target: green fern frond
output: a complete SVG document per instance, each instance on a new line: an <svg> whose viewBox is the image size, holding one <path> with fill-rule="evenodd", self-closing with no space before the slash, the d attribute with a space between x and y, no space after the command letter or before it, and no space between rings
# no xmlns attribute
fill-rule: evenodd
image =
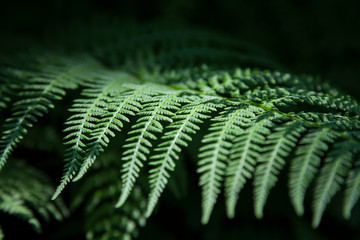
<svg viewBox="0 0 360 240"><path fill-rule="evenodd" d="M326 206L330 201L334 194L340 189L340 185L344 182L344 178L346 177L351 166L351 162L353 155L353 147L359 146L359 142L351 143L347 142L349 141L343 141L335 144L334 148L329 154L325 160L324 166L322 167L319 175L314 189L313 210L313 220L312 224L315 229L318 226Z"/></svg>
<svg viewBox="0 0 360 240"><path fill-rule="evenodd" d="M228 168L228 175L230 177L226 184L228 186L227 209L229 217L234 217L234 210L238 196L238 194L246 181L246 179L251 177L258 157L261 150L260 144L262 144L267 136L270 132L271 123L274 113L270 111L265 113L261 108L253 108L252 111L255 116L250 125L243 133L236 138L231 155L231 162ZM254 190L255 198L258 196L258 192L255 181ZM240 174L240 176L234 176L234 174ZM235 182L237 178L239 178L239 182Z"/></svg>
<svg viewBox="0 0 360 240"><path fill-rule="evenodd" d="M190 102L185 98L179 97L180 91L169 91L165 94L157 95L151 98L144 100L147 101L143 104L143 108L137 115L142 116L138 119L136 124L132 126L133 130L129 132L130 137L125 141L129 142L123 146L128 149L123 152L122 162L125 161L122 171L123 172L122 179L122 192L118 202L116 205L118 207L122 206L128 197L139 174L140 168L143 167L143 162L147 160L147 156L150 152L149 148L152 148L151 140L156 140L157 138L154 133L161 133L163 130L163 126L161 122L173 122L171 118L179 108L181 104L179 103Z"/></svg>
<svg viewBox="0 0 360 240"><path fill-rule="evenodd" d="M247 105L243 104L232 107L226 109L213 119L217 123L213 123L209 129L211 131L209 134L205 135L202 141L205 145L200 148L198 167L197 171L200 175L199 185L202 187L202 207L203 211L202 218L202 223L207 224L221 188L221 183L225 175L225 171L230 151L233 147L233 142L234 138L239 137L243 132L242 127L244 127L246 120L243 119L252 114L247 108Z"/></svg>
<svg viewBox="0 0 360 240"><path fill-rule="evenodd" d="M64 173L52 199L57 197L69 182L80 180L92 166L96 170L96 163L103 163L104 159L94 162L106 150L112 138L120 131L125 144L116 147L120 152L119 165L110 170L103 168L104 180L92 172L79 190L80 197L74 200L78 204L85 204L94 215L90 217L87 230L89 239L120 237L123 232L130 233L143 217L129 217L130 212L146 209L146 218L151 215L168 183L173 171L179 171L177 160L182 156L182 149L187 148L196 163L202 195L202 224L208 222L221 191L224 191L227 215L233 218L240 193L247 181L253 178L254 213L256 217L261 218L267 199L285 165L290 163L289 186L289 195L296 212L300 215L304 212L303 204L305 193L318 171L313 196L314 228L318 225L327 204L340 187L341 183L347 178L344 206L344 216L349 218L351 210L359 198L360 178L354 160L359 140L360 110L358 102L332 87L309 76L299 76L282 72L248 68L253 66L262 67L268 63L246 51L235 43L224 43L223 39L207 40L195 32L185 34L169 30L155 31L150 27L143 30L117 29L116 24L107 29L101 29L99 35L91 32L80 37L79 50L93 54L70 58L55 54L52 61L39 61L29 66L0 70L2 76L13 76L21 83L12 88L16 101L2 137L0 166L4 165L10 154L33 123L53 106L53 101L62 99L68 89L81 88L81 97L75 99L70 111L64 141L67 146ZM137 179L143 180L141 170L146 162L149 168L149 177L146 183L149 188L147 205L142 206L143 199L132 202L131 194L137 192ZM0 80L0 92L9 93L9 79ZM114 195L119 195L116 204L117 209L111 208ZM114 228L116 222L121 222L125 229ZM110 213L125 211L125 215L116 214L111 218ZM66 49L72 49L71 43L64 43ZM107 225L97 225L99 219ZM193 149L200 144L198 153ZM0 105L8 99L2 98ZM107 233L106 226L112 230ZM110 43L104 47L106 40Z"/></svg>
<svg viewBox="0 0 360 240"><path fill-rule="evenodd" d="M174 122L167 126L168 131L164 133L161 139L161 142L154 151L158 153L152 156L149 165L155 166L150 171L149 181L150 187L150 192L148 198L148 204L146 212L146 216L149 217L153 211L160 196L168 181L169 175L168 171L174 171L175 165L174 160L178 160L181 147L187 147L192 138L189 134L195 134L200 129L198 125L202 123L202 119L209 118L208 114L211 112L216 111L216 105L210 102L212 98L205 98L186 105L179 110L173 118Z"/></svg>
<svg viewBox="0 0 360 240"><path fill-rule="evenodd" d="M48 112L48 109L54 107L52 101L62 99L68 89L73 89L77 87L82 72L99 63L95 62L92 58L79 59L75 58L65 58L61 57L60 61L43 66L37 66L40 68L27 73L24 78L21 79L23 83L22 89L18 94L19 100L15 102L12 111L12 117L5 120L8 122L4 125L6 130L3 133L0 143L0 169L4 166L11 153L26 133L28 128L32 127L34 122Z"/></svg>
<svg viewBox="0 0 360 240"><path fill-rule="evenodd" d="M346 181L346 187L344 199L343 210L343 216L348 220L351 216L351 211L352 209L359 199L360 195L360 172L358 166L356 169L352 170L351 171L348 175L348 177Z"/></svg>
<svg viewBox="0 0 360 240"><path fill-rule="evenodd" d="M85 162L81 167L81 174L85 173L89 165L91 165L99 149L89 149L94 152L84 160L84 154L86 154L86 144L91 138L90 134L94 134L94 130L99 128L97 124L102 116L113 115L111 107L109 109L108 107L112 97L108 95L118 89L123 89L122 83L129 81L129 76L120 72L117 75L112 73L112 78L104 78L100 79L96 78L96 81L87 82L88 87L81 94L88 98L84 99L77 99L70 110L71 112L75 112L75 114L71 116L65 124L70 125L64 131L71 132L63 139L68 140L64 143L67 145L71 145L66 151L66 162L62 179L53 197L54 200L62 191L68 182L70 182L77 173L82 162Z"/></svg>
<svg viewBox="0 0 360 240"><path fill-rule="evenodd" d="M107 156L109 159L102 158L94 164L94 171L87 177L86 181L80 182L76 189L71 208L74 210L83 206L85 216L83 229L88 240L132 239L138 236L139 228L145 225L146 221L144 214L145 207L146 207L144 195L139 187L136 185L128 200L122 208L115 208L114 206L116 195L120 194L121 184L121 173L117 170L118 165L113 156Z"/></svg>
<svg viewBox="0 0 360 240"><path fill-rule="evenodd" d="M320 129L313 129L306 133L302 140L300 142L295 153L296 157L291 161L291 164L289 178L289 188L290 198L297 214L302 215L304 211L303 202L306 190L316 174L322 158L328 149L328 144L333 142L338 135L334 132L333 132L328 128L324 128Z"/></svg>
<svg viewBox="0 0 360 240"><path fill-rule="evenodd" d="M21 161L12 161L6 168L1 171L0 178L0 210L9 214L14 215L28 222L37 232L41 232L41 226L39 216L46 221L50 221L50 216L58 220L61 220L69 214L67 209L60 199L59 199L54 202L50 200L51 196L55 189L48 183L50 182L48 177L38 170L28 165Z"/></svg>
<svg viewBox="0 0 360 240"><path fill-rule="evenodd" d="M255 171L254 190L254 201L255 215L259 218L261 218L263 214L263 209L270 190L274 186L277 181L277 176L285 165L285 158L289 156L296 144L297 140L305 129L302 122L292 121L279 125L279 127L275 127L275 132L268 136L266 143L267 144L262 150L262 154L258 156L257 162L258 164Z"/></svg>
<svg viewBox="0 0 360 240"><path fill-rule="evenodd" d="M251 144L252 138L255 133L256 135L257 127L250 127L256 116L258 109L251 106L243 110L243 115L241 119L241 126L246 130L234 140L234 144L230 151L230 156L228 164L226 168L225 190L225 194L227 211L227 215L231 218L233 218L235 214L235 208L239 193L246 181L246 178L251 178L252 172L254 170L255 160L254 155L257 155L257 153L252 147L256 145Z"/></svg>
<svg viewBox="0 0 360 240"><path fill-rule="evenodd" d="M96 158L104 149L108 145L109 141L108 134L114 138L115 134L112 129L120 131L123 126L123 122L129 122L129 118L125 115L133 116L140 111L141 106L140 101L144 98L144 94L146 94L146 89L149 88L149 84L142 87L138 86L137 85L135 89L126 91L118 95L111 96L107 98L107 109L111 111L103 115L97 122L94 126L94 130L91 132L91 136L87 144L89 147L86 152L84 160L81 166L77 175L72 181L77 181L85 174L88 169L94 162Z"/></svg>
<svg viewBox="0 0 360 240"><path fill-rule="evenodd" d="M7 107L8 102L10 101L10 97L9 96L13 94L12 88L13 88L12 84L10 83L8 74L6 72L8 71L5 69L0 69L0 110Z"/></svg>

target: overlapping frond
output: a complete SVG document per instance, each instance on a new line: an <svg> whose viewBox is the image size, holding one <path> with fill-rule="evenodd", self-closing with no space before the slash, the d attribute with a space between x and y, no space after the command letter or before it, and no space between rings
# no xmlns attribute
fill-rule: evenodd
<svg viewBox="0 0 360 240"><path fill-rule="evenodd" d="M102 66L90 57L84 59L72 58L66 58L62 57L59 61L56 61L51 64L45 63L39 65L34 69L25 72L22 76L18 76L21 88L17 93L19 100L14 103L12 109L12 116L6 119L5 127L0 144L0 169L2 168L16 146L27 132L28 128L32 127L34 122L40 117L47 113L49 108L54 108L53 101L62 99L68 89L72 89L76 88L83 73L91 68Z"/></svg>
<svg viewBox="0 0 360 240"><path fill-rule="evenodd" d="M69 214L67 209L61 200L62 199L57 199L55 202L50 200L55 188L50 183L49 177L38 170L28 165L21 161L17 160L10 163L6 168L1 171L0 178L0 210L7 213L18 217L23 220L27 221L37 232L41 232L41 219L49 221L51 216L59 221Z"/></svg>
<svg viewBox="0 0 360 240"><path fill-rule="evenodd" d="M140 117L132 127L132 129L129 133L130 137L125 140L129 142L123 146L127 149L123 153L122 161L124 161L122 172L123 172L122 179L122 192L116 207L123 205L130 193L139 174L140 168L144 167L142 162L148 159L147 155L150 153L150 149L152 145L151 141L158 139L155 134L163 132L163 126L162 122L171 122L173 121L171 117L175 115L175 113L184 102L190 102L185 98L179 97L180 91L168 91L163 94L157 95L151 98L145 99L145 103L143 103L143 109L138 114Z"/></svg>
<svg viewBox="0 0 360 240"><path fill-rule="evenodd" d="M201 175L200 177L199 184L202 188L202 210L203 208L202 221L204 224L208 222L212 211L218 196L221 190L221 184L224 177L226 167L230 153L230 149L233 148L233 143L234 139L240 136L243 132L242 127L244 126L245 118L252 114L251 111L246 109L247 105L243 104L228 108L213 119L214 122L209 129L210 133L204 136L202 143L205 143L200 149L199 159L197 172Z"/></svg>
<svg viewBox="0 0 360 240"><path fill-rule="evenodd" d="M300 142L295 153L295 157L291 162L289 178L289 188L290 198L296 211L298 215L302 215L304 211L303 202L306 190L313 179L318 170L318 168L321 162L321 158L325 155L325 152L329 149L328 144L333 142L337 135L336 133L327 128L323 128L321 129L313 129L306 133Z"/></svg>
<svg viewBox="0 0 360 240"><path fill-rule="evenodd" d="M121 208L114 209L116 197L120 193L121 187L121 178L120 173L117 168L116 158L107 156L108 160L103 158L94 166L94 172L84 181L79 183L74 194L71 208L75 210L83 206L84 222L83 230L88 240L133 239L139 235L139 228L145 225L146 221L144 214L146 204L145 197L140 188L136 186L125 205Z"/></svg>
<svg viewBox="0 0 360 240"><path fill-rule="evenodd" d="M140 111L141 106L140 102L148 92L145 90L149 88L149 85L141 86L132 85L134 89L130 89L123 92L119 95L114 95L107 96L106 108L110 111L105 114L102 114L102 118L98 119L95 125L93 125L94 129L91 133L87 143L88 147L82 164L76 177L74 180L75 181L79 180L86 172L88 168L92 165L96 157L99 153L104 151L104 149L108 144L110 140L109 140L108 136L114 137L115 135L114 130L120 131L123 126L123 122L130 122L127 116L133 116Z"/></svg>
<svg viewBox="0 0 360 240"><path fill-rule="evenodd" d="M263 136L259 136L259 126L261 125L262 121L255 125L252 124L258 113L259 109L249 106L248 108L241 110L243 111L243 115L241 119L241 127L245 130L234 140L234 144L230 151L229 161L226 168L225 191L227 213L230 218L234 217L235 212L235 208L239 193L241 189L245 183L247 178L251 178L255 163L256 163L257 151L257 146L253 140Z"/></svg>
<svg viewBox="0 0 360 240"><path fill-rule="evenodd" d="M351 166L351 162L353 155L352 151L354 146L359 146L358 143L351 143L347 141L343 141L335 144L334 148L329 153L324 162L324 166L322 167L319 175L314 189L313 210L313 220L312 224L315 229L318 226L326 206L334 195L340 188L340 187L348 173Z"/></svg>
<svg viewBox="0 0 360 240"><path fill-rule="evenodd" d="M9 75L12 75L10 74L9 74L7 69L3 68L4 69L0 69L0 110L7 107L7 103L10 101L10 97L8 96L12 95L12 85L9 80Z"/></svg>
<svg viewBox="0 0 360 240"><path fill-rule="evenodd" d="M305 129L302 122L292 121L293 122L282 123L277 127L273 127L274 131L273 133L269 135L266 141L266 146L261 150L262 154L258 156L258 165L255 172L254 187L254 201L255 215L259 218L261 218L263 214L263 209L268 195L271 188L274 187L277 181L277 177L285 164L285 159L292 151L296 145L297 141L301 134ZM268 125L274 123L268 123Z"/></svg>
<svg viewBox="0 0 360 240"><path fill-rule="evenodd" d="M348 220L351 216L351 211L352 209L359 199L360 195L360 172L358 167L353 170L352 169L348 175L348 177L346 183L346 187L344 199L343 214L343 216Z"/></svg>
<svg viewBox="0 0 360 240"><path fill-rule="evenodd" d="M209 113L215 111L216 111L216 104L211 102L212 98L196 99L194 102L186 105L179 110L173 118L174 122L167 126L167 130L161 138L161 142L155 149L156 154L151 157L152 161L150 165L154 166L150 171L149 181L150 187L150 191L148 199L148 205L146 213L146 216L150 216L161 194L167 183L170 176L169 171L174 171L175 165L174 160L177 160L181 151L181 147L187 147L192 138L189 134L197 134L195 133L201 129L198 125L202 123L204 119L209 118Z"/></svg>
<svg viewBox="0 0 360 240"><path fill-rule="evenodd" d="M105 134L113 134L113 132L109 132L109 125L105 127L103 135L100 132L100 139L95 143L90 140L92 140L91 135L97 134L99 127L106 119L100 120L103 117L110 116L110 122L115 121L111 126L117 129L121 128L121 123L117 118L125 118L121 115L118 115L115 110L115 116L112 104L113 100L110 94L114 92L118 93L126 89L123 85L124 81L126 83L130 80L128 75L121 72L117 74L112 74L112 78L95 78L95 81L91 81L86 84L87 88L83 90L82 95L87 98L80 99L76 99L70 111L74 113L65 124L70 125L64 131L69 132L65 138L65 144L70 146L66 151L66 162L62 179L53 197L54 200L61 192L69 181L71 181L78 171L81 165L81 170L78 179L85 173L87 169L94 161L97 154L103 150L101 146L97 145L98 141L102 141L103 146L107 138ZM89 155L85 160L84 157L87 150ZM89 141L91 146L88 150L87 145Z"/></svg>

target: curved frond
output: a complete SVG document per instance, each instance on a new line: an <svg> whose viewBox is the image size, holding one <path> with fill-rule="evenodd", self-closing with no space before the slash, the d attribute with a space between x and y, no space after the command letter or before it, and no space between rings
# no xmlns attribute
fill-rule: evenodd
<svg viewBox="0 0 360 240"><path fill-rule="evenodd" d="M333 142L337 135L336 133L327 128L323 128L321 129L313 129L306 133L300 142L295 153L296 156L291 162L289 178L289 190L290 198L297 214L302 215L304 211L303 202L306 190L313 179L318 170L321 160L325 153L328 149L328 144Z"/></svg>
<svg viewBox="0 0 360 240"><path fill-rule="evenodd" d="M137 185L126 203L122 208L114 208L115 200L115 196L120 194L121 184L121 180L120 173L117 169L118 165L113 156L105 156L95 163L93 172L87 179L87 181L79 182L73 199L72 210L83 207L84 221L83 229L87 240L101 240L124 239L129 239L136 238L139 234L139 228L145 225L146 219L144 215L145 207L145 196Z"/></svg>
<svg viewBox="0 0 360 240"><path fill-rule="evenodd" d="M343 216L348 220L351 216L351 211L354 206L358 201L360 196L360 173L359 168L355 169L350 172L346 181L346 187L344 199L343 212Z"/></svg>
<svg viewBox="0 0 360 240"><path fill-rule="evenodd" d="M209 129L211 131L209 134L205 135L202 141L205 145L200 148L198 167L197 171L200 175L199 185L202 187L202 207L203 211L202 216L202 223L207 224L221 188L222 181L225 175L226 167L230 153L230 149L233 148L233 143L234 139L239 137L243 132L242 128L246 123L246 117L252 114L250 110L247 109L247 105L243 105L239 105L235 107L230 107L221 112L220 115L214 118L215 123L213 123Z"/></svg>
<svg viewBox="0 0 360 240"><path fill-rule="evenodd" d="M83 99L77 99L70 110L71 112L75 112L68 120L65 124L70 125L63 131L70 132L64 139L66 139L65 145L71 145L66 151L66 155L64 171L60 184L57 188L53 196L53 200L60 194L68 182L70 182L77 173L79 168L84 160L84 154L86 153L87 147L86 143L90 140L92 134L97 127L97 123L100 122L99 118L107 115L112 115L112 109L108 107L109 102L111 102L111 96L108 95L114 90L122 87L121 83L128 80L128 76L120 73L119 75L109 79L108 78L96 79L96 82L89 82L87 87L82 93L83 96L88 97ZM88 164L91 164L94 160L94 156L90 156L90 160L85 161L84 167L82 168L82 172L84 172ZM98 152L98 149L93 150Z"/></svg>
<svg viewBox="0 0 360 240"><path fill-rule="evenodd" d="M335 144L334 148L329 154L325 160L324 166L322 167L319 175L314 189L313 208L313 220L312 224L315 229L318 226L326 206L330 201L334 194L340 189L340 185L344 182L344 179L348 173L351 166L351 160L353 156L352 149L353 144L351 144L347 141L343 141Z"/></svg>
<svg viewBox="0 0 360 240"><path fill-rule="evenodd" d="M257 161L258 164L256 168L254 180L254 201L255 217L261 218L263 214L263 209L269 193L270 189L276 185L277 177L285 164L285 158L288 157L296 145L296 143L301 134L305 129L302 122L294 121L281 124L275 128L273 133L269 135L265 142L267 144L262 150L262 154L258 156Z"/></svg>
<svg viewBox="0 0 360 240"><path fill-rule="evenodd" d="M109 140L108 135L114 137L115 135L114 130L120 131L123 126L123 122L129 122L127 115L133 116L140 111L141 106L140 101L148 94L145 89L149 88L149 84L144 86L137 86L133 89L124 92L119 95L111 96L107 97L107 106L106 108L110 111L102 115L94 126L94 130L92 131L87 144L89 147L86 152L83 163L82 164L77 175L72 181L77 181L85 174L88 169L94 162L99 153L104 151L104 148L108 146Z"/></svg>
<svg viewBox="0 0 360 240"><path fill-rule="evenodd" d="M122 206L125 202L130 193L139 174L140 169L143 165L143 162L147 160L147 156L150 152L149 148L152 148L151 140L156 140L157 138L155 134L163 132L163 126L161 122L173 122L171 118L179 108L182 102L188 102L188 100L179 97L180 91L169 91L165 94L157 95L151 98L145 99L145 103L143 103L143 109L138 114L140 117L135 125L131 126L133 130L129 132L130 137L125 141L129 142L122 147L127 148L123 153L122 161L124 161L122 172L123 172L122 179L122 191L118 203L115 205L118 207Z"/></svg>
<svg viewBox="0 0 360 240"><path fill-rule="evenodd" d="M23 83L22 89L17 94L20 99L14 103L12 110L12 117L8 118L0 143L0 169L2 168L16 146L27 132L28 128L32 127L34 122L36 122L38 118L43 116L49 109L54 107L52 102L55 100L60 100L65 94L67 89L73 89L77 87L81 73L95 66L99 66L101 65L91 58L82 59L72 58L61 58L60 61L49 65L42 66L38 66L38 69L26 74L26 78L20 79Z"/></svg>
<svg viewBox="0 0 360 240"><path fill-rule="evenodd" d="M200 129L198 125L202 123L202 119L209 118L209 113L215 111L216 111L216 105L208 101L212 100L205 98L186 105L179 110L173 118L174 121L165 129L169 130L165 132L161 139L161 142L154 151L158 154L152 156L149 165L155 166L150 171L149 181L150 187L150 192L148 198L148 204L146 212L147 217L151 215L161 194L167 183L170 176L168 171L173 171L175 167L175 163L174 160L178 160L181 147L187 147L192 138L189 134L195 134Z"/></svg>
<svg viewBox="0 0 360 240"><path fill-rule="evenodd" d="M237 201L239 192L246 181L245 177L250 178L255 163L254 154L258 154L254 148L252 142L254 134L257 134L258 126L260 125L252 126L252 124L258 113L259 109L254 108L250 106L240 110L242 115L239 115L239 122L241 127L245 130L238 136L233 140L234 144L230 151L229 161L226 168L225 191L227 214L231 219L234 215L235 206Z"/></svg>

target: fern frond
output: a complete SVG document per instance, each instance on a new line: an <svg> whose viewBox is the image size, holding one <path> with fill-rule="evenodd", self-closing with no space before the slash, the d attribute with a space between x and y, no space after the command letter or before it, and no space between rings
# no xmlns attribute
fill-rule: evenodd
<svg viewBox="0 0 360 240"><path fill-rule="evenodd" d="M305 131L305 129L302 122L294 121L292 122L284 123L275 128L275 132L269 135L266 141L267 146L262 149L262 153L257 160L258 165L256 167L254 185L254 201L255 217L261 218L263 214L263 209L269 193L270 189L275 186L277 180L277 176L280 172L285 164L285 159L291 152L295 146L298 138L301 136L301 132Z"/></svg>
<svg viewBox="0 0 360 240"><path fill-rule="evenodd" d="M11 76L7 76L10 75L6 72L8 72L6 69L0 68L0 109L6 108L8 103L10 100L9 94L10 95L14 94L13 93L13 89L12 91L13 85L12 87L13 83L9 83L12 82L10 81L15 79ZM11 78L12 78L11 80L8 79Z"/></svg>
<svg viewBox="0 0 360 240"><path fill-rule="evenodd" d="M272 116L272 112L260 117L265 112L260 108L249 106L240 120L242 122L242 126L245 130L238 136L234 139L234 143L231 149L229 162L226 169L225 190L227 213L231 219L235 213L235 208L239 193L246 181L246 178L251 178L253 173L255 164L260 151L259 145L264 139L264 135L268 134L269 130L267 127L268 118Z"/></svg>
<svg viewBox="0 0 360 240"><path fill-rule="evenodd" d="M126 91L118 95L110 96L112 97L107 98L107 107L110 111L106 114L102 115L94 127L94 129L91 133L91 136L87 144L89 147L86 152L85 159L82 164L77 175L72 181L77 181L85 174L88 169L94 162L99 153L104 151L104 148L108 146L109 141L108 134L114 138L115 134L112 129L120 131L123 126L123 122L129 122L127 115L133 116L140 111L141 106L140 102L144 97L147 93L146 89L149 88L149 84L144 86L139 86L132 90Z"/></svg>
<svg viewBox="0 0 360 240"><path fill-rule="evenodd" d="M145 221L144 211L146 206L145 201L145 197L140 189L137 185L129 198L122 208L115 209L114 204L117 195L120 194L121 184L121 179L116 158L116 156L103 156L93 166L94 171L87 177L86 181L80 182L76 189L74 197L72 201L72 209L75 210L81 206L84 210L84 226L83 230L88 240L94 240L131 239L137 237L139 228L145 225Z"/></svg>
<svg viewBox="0 0 360 240"><path fill-rule="evenodd" d="M358 201L360 196L360 171L359 167L355 168L355 169L351 170L346 181L346 187L343 206L343 214L344 218L349 219L351 216L351 211L354 206Z"/></svg>
<svg viewBox="0 0 360 240"><path fill-rule="evenodd" d="M4 126L6 130L3 133L0 143L0 169L2 168L16 146L27 132L28 128L32 127L34 122L40 117L47 113L48 109L54 107L52 101L61 99L65 94L67 89L72 89L76 88L79 82L78 76L79 78L80 73L96 65L100 64L91 58L86 58L83 62L76 58L63 58L54 65L52 64L39 69L35 72L27 74L29 79L22 79L24 85L22 89L18 94L21 99L14 103L12 117L7 119L7 122Z"/></svg>
<svg viewBox="0 0 360 240"><path fill-rule="evenodd" d="M316 174L322 158L328 149L328 144L333 142L338 135L332 131L328 128L324 128L320 129L311 129L303 138L300 142L295 153L296 156L291 162L289 178L289 190L290 198L295 210L298 215L302 215L304 211L303 202L306 190Z"/></svg>
<svg viewBox="0 0 360 240"><path fill-rule="evenodd" d="M144 197L139 189L136 187L132 193L131 200L126 203L121 209L114 210L114 206L113 202L105 202L105 196L113 196L117 193L112 188L95 191L94 196L90 200L93 206L86 209L88 213L91 213L85 222L86 240L101 240L124 239L130 240L137 237L139 234L139 227L145 226L145 217L143 216L143 212L145 205ZM97 196L102 196L99 200Z"/></svg>
<svg viewBox="0 0 360 240"><path fill-rule="evenodd" d="M108 29L85 30L77 43L73 44L66 39L64 49L88 51L94 56L66 57L56 53L22 67L11 66L0 69L0 99L0 106L8 110L8 94L14 94L15 101L0 144L0 168L4 165L14 149L34 122L52 107L54 101L62 99L68 89L80 88L81 97L74 100L66 125L64 142L67 146L64 171L60 184L53 195L54 200L69 182L81 179L91 167L96 171L96 164L105 160L95 161L107 148L111 139L120 131L131 130L123 135L125 144L117 148L121 150L119 165L110 170L105 167L102 171L103 176L92 174L84 181L74 204L83 204L93 214L86 223L89 239L113 238L131 235L143 218L142 212L146 206L146 217L150 216L166 187L184 148L188 147L191 157L196 156L197 170L202 196L202 224L208 222L221 191L224 190L227 214L231 219L234 215L240 192L248 180L254 177L253 188L255 217L261 218L268 197L286 163L290 162L289 195L296 212L300 215L304 213L303 204L305 192L319 171L313 196L314 228L318 225L327 204L340 187L341 183L347 178L344 207L344 217L349 217L352 208L359 198L360 178L356 168L350 169L358 153L354 150L359 143L360 109L357 101L330 86L309 76L301 76L275 71L247 68L252 66L269 67L273 64L245 50L242 44L200 34L196 31L154 30L150 25L143 30L120 29L114 22ZM141 201L132 201L131 193L137 194L137 181L146 162L149 166L148 191L148 204L143 206L143 195ZM197 139L201 139L198 154L192 145ZM114 195L119 195L115 205L118 209L111 208ZM130 214L141 210L137 219ZM115 222L120 222L123 229L115 228ZM11 84L11 77L17 80L14 88ZM178 167L175 171L187 171ZM238 68L240 62L245 68Z"/></svg>
<svg viewBox="0 0 360 240"><path fill-rule="evenodd" d="M66 155L64 171L61 181L54 194L53 199L57 197L65 187L68 182L70 182L77 173L80 166L84 159L83 155L86 153L87 147L85 143L91 138L90 134L94 132L94 129L97 129L97 125L100 121L99 119L101 116L112 115L112 110L108 108L108 104L111 98L109 95L115 89L121 88L124 81L128 80L128 75L120 74L111 78L107 78L99 79L95 82L89 82L87 89L83 90L82 95L88 98L84 99L77 99L70 110L71 112L75 112L75 114L71 116L65 124L70 125L64 131L71 132L63 139L68 140L64 143L67 145L71 145L66 151ZM86 171L86 167L94 161L94 156L88 156L91 158L86 160L82 168L82 172ZM94 149L95 153L99 149Z"/></svg>
<svg viewBox="0 0 360 240"><path fill-rule="evenodd" d="M217 197L221 190L221 183L225 175L228 158L230 155L230 149L234 148L233 144L234 138L239 138L243 131L242 127L246 126L247 120L245 119L253 114L252 109L244 104L227 108L212 120L217 122L213 123L209 129L211 132L203 137L202 143L206 144L200 148L198 167L197 171L200 175L199 185L202 187L202 207L203 211L202 216L202 223L207 224L214 206L217 200Z"/></svg>
<svg viewBox="0 0 360 240"><path fill-rule="evenodd" d="M150 171L149 181L150 187L150 192L148 198L148 203L146 212L146 216L149 217L153 211L160 196L168 181L169 175L168 171L174 171L175 165L174 160L178 160L181 147L187 147L192 138L189 134L195 134L200 129L198 125L202 123L202 119L209 118L208 114L211 112L216 111L216 105L210 102L212 98L205 98L188 104L180 109L173 118L174 122L167 126L168 131L164 133L161 139L161 143L153 150L158 153L152 156L149 165L155 166Z"/></svg>
<svg viewBox="0 0 360 240"><path fill-rule="evenodd" d="M130 193L138 176L141 167L144 167L142 162L147 160L147 156L150 152L149 148L152 147L151 140L156 140L157 138L154 133L160 133L164 130L161 122L173 122L171 118L179 108L181 104L179 103L189 102L189 100L179 97L180 91L169 91L165 94L157 95L149 99L145 99L146 103L143 105L143 109L138 114L140 117L135 125L131 126L133 130L128 133L132 136L125 141L129 142L122 147L127 148L123 153L122 161L124 161L122 172L123 172L122 179L122 191L118 202L115 206L119 207L123 205Z"/></svg>
<svg viewBox="0 0 360 240"><path fill-rule="evenodd" d="M15 161L10 163L6 168L1 171L0 178L0 210L9 214L14 215L28 222L37 232L41 232L41 226L39 217L43 218L45 221L49 221L51 216L58 220L61 220L69 214L67 209L60 199L59 199L54 202L50 200L52 194L54 189L50 184L49 178L37 169L27 165L21 161Z"/></svg>
<svg viewBox="0 0 360 240"><path fill-rule="evenodd" d="M330 201L334 194L340 189L340 185L344 182L344 179L348 173L351 166L351 160L353 156L352 147L357 145L360 143L349 143L348 141L344 141L335 144L334 149L330 152L328 156L325 160L324 166L322 167L319 175L314 189L313 210L313 219L312 224L315 229L319 224L326 206Z"/></svg>

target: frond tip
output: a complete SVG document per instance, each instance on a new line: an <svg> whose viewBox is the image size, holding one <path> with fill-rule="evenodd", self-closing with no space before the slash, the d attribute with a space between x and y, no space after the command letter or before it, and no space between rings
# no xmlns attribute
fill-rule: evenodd
<svg viewBox="0 0 360 240"><path fill-rule="evenodd" d="M100 67L100 64L90 57L84 59L78 58L61 57L58 61L52 62L52 64L47 63L48 59L39 59L36 67L33 66L29 69L23 71L22 78L17 81L23 85L17 95L20 99L14 103L12 110L12 117L6 120L5 129L0 141L0 169L4 166L8 158L27 132L40 117L47 113L49 109L54 107L53 100L61 100L66 93L67 90L77 88L80 82L79 78L83 72L90 68Z"/></svg>

